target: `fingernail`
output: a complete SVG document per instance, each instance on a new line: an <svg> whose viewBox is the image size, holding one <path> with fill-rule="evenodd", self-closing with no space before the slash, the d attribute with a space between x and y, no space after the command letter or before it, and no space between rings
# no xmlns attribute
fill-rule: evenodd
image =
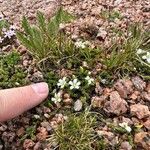
<svg viewBox="0 0 150 150"><path fill-rule="evenodd" d="M31 85L34 91L38 94L43 94L48 93L48 84L44 82L40 83L39 83Z"/></svg>

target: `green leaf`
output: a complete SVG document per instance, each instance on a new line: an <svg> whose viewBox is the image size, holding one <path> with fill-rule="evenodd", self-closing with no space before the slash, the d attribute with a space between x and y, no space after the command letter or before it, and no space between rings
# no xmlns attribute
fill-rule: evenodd
<svg viewBox="0 0 150 150"><path fill-rule="evenodd" d="M44 14L42 12L38 11L37 14L37 20L38 26L41 30L42 32L46 32L47 28L46 20Z"/></svg>
<svg viewBox="0 0 150 150"><path fill-rule="evenodd" d="M32 34L31 27L26 17L24 15L22 22L22 26L24 30L27 35L31 35Z"/></svg>

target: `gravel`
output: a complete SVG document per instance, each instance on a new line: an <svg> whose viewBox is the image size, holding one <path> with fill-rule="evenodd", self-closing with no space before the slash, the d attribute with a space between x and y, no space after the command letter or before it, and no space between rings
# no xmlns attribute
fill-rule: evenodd
<svg viewBox="0 0 150 150"><path fill-rule="evenodd" d="M94 110L98 109L99 111L104 113L107 117L105 126L99 124L96 130L99 135L103 136L106 143L114 145L118 144L118 140L121 141L120 150L128 150L132 149L125 134L117 134L112 131L108 125L109 122L117 123L124 122L131 126L142 125L138 133L133 134L133 141L139 149L150 150L150 135L149 129L150 125L150 82L146 82L141 77L136 76L129 79L119 79L115 84L110 87L104 87L99 83L96 84L95 93L91 98L91 105ZM140 22L144 24L144 29L150 26L150 0L138 0L134 1L122 0L62 0L62 4L66 10L76 16L76 20L65 26L66 33L71 33L73 37L87 39L91 42L93 47L98 45L106 47L109 47L111 43L111 39L117 39L119 42L128 36L120 37L116 33L112 32L112 28L120 29L122 32L126 33L128 26L135 22ZM53 128L54 129L60 124L67 120L67 116L62 113L56 114L52 113L55 108L49 108L45 106L39 106L34 109L4 124L0 124L0 150L4 147L7 149L44 149L49 148L45 141L50 136ZM31 22L34 21L37 9L44 12L49 19L52 16L60 6L60 0L32 0L0 0L0 10L18 26L23 15L27 15ZM60 103L59 107L64 109L73 107L73 101L67 93L64 96L63 106ZM26 129L31 127L33 127L35 131L34 136L37 138L33 139L29 136L25 139L23 143L19 141L26 133ZM38 79L39 81L43 79L43 77L39 71L35 71L31 68L32 75L29 76L33 81ZM110 13L119 12L119 17L112 18L111 20L105 18L102 14L102 12ZM75 102L75 110L79 112L82 108L82 104L79 100ZM68 70L61 70L59 75L65 76L65 73L72 74L72 72ZM24 66L28 66L30 61L26 61L28 56L24 60ZM37 125L33 124L37 115L39 116ZM95 71L101 71L101 65L99 65Z"/></svg>

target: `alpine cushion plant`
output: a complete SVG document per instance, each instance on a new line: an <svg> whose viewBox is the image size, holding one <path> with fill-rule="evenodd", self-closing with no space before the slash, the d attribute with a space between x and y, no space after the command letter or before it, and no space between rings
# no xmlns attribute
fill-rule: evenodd
<svg viewBox="0 0 150 150"><path fill-rule="evenodd" d="M53 91L51 95L51 101L55 103L56 104L61 102L63 98L63 94L66 93L70 95L70 98L75 99L73 100L82 99L86 104L87 102L87 101L93 93L95 88L95 79L94 79L89 71L81 67L75 71L71 76L64 77L60 79L57 79L54 86L53 85L53 89L50 89Z"/></svg>
<svg viewBox="0 0 150 150"><path fill-rule="evenodd" d="M27 75L24 70L20 64L21 58L20 54L14 50L13 51L7 54L4 54L0 55L0 88L4 89L7 88L17 87L20 86L25 85L29 82L26 78Z"/></svg>

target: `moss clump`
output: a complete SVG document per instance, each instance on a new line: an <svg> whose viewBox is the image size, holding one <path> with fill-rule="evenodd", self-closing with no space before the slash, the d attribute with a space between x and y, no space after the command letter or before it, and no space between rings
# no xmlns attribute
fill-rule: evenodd
<svg viewBox="0 0 150 150"><path fill-rule="evenodd" d="M23 85L27 84L26 76L26 72L25 74L24 70L20 64L19 66L21 59L21 57L19 53L15 51L13 51L7 54L0 55L0 88L4 89L6 88L10 88Z"/></svg>

